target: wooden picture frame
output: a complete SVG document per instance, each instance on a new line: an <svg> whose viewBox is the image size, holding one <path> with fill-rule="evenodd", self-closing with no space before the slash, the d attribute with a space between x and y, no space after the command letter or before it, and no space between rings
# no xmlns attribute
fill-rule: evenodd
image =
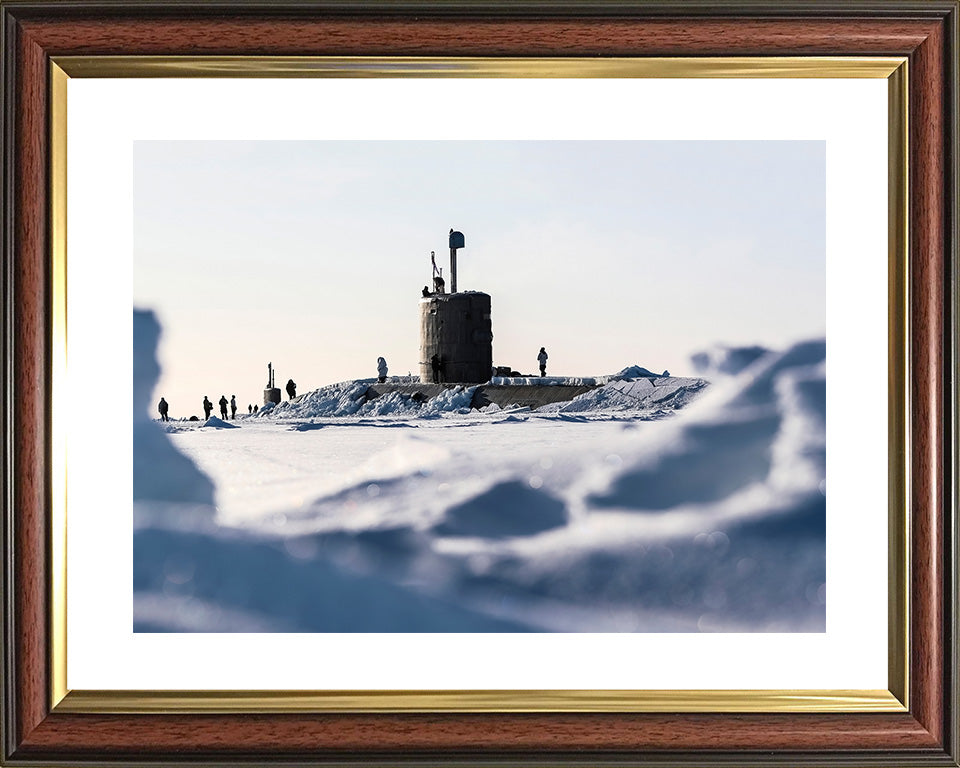
<svg viewBox="0 0 960 768"><path fill-rule="evenodd" d="M957 2L665 3L394 3L124 2L0 1L2 24L3 173L4 559L2 763L13 765L156 763L439 764L787 764L960 765L957 660L957 355ZM276 707L209 705L202 693L149 707L135 696L114 707L61 698L56 680L64 661L56 608L56 458L51 438L52 381L59 354L52 252L63 245L56 188L52 183L64 138L50 119L56 106L58 62L73 56L81 67L106 56L143 57L394 57L555 58L660 57L905 57L909 75L906 200L899 201L909 223L904 347L907 401L903 488L910 527L904 539L906 594L891 594L892 612L904 615L906 690L890 692L908 705L898 710L768 711L664 702L656 712L600 704L510 707L364 707L362 701L322 713L282 702Z"/></svg>

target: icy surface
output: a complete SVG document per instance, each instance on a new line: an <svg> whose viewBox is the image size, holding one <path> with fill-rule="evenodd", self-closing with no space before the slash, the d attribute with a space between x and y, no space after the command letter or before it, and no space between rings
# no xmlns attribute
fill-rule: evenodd
<svg viewBox="0 0 960 768"><path fill-rule="evenodd" d="M210 416L201 426L205 428L228 429L237 428L237 425L229 423L214 416Z"/></svg>
<svg viewBox="0 0 960 768"><path fill-rule="evenodd" d="M658 377L637 366L631 366L612 376L585 378L556 377L534 378L528 377L516 378L495 377L490 384L516 386L533 386L541 382L546 386L592 386L597 387L569 401L554 403L540 407L537 412L589 412L596 415L614 412L630 412L637 417L654 418L687 405L707 387L707 380L700 378ZM476 386L458 386L443 390L436 396L423 400L412 394L395 391L367 400L370 381L354 381L330 385L289 401L261 409L253 418L265 420L313 420L326 417L361 416L381 416L435 418L445 415L469 413ZM489 405L482 412L493 412Z"/></svg>
<svg viewBox="0 0 960 768"><path fill-rule="evenodd" d="M705 380L697 378L656 378L640 377L640 378L616 380L581 395L559 408L559 412L566 413L601 411L625 411L652 412L677 409L688 405L707 385Z"/></svg>
<svg viewBox="0 0 960 768"><path fill-rule="evenodd" d="M720 361L708 387L703 380L628 374L551 411L515 408L468 410L473 388L452 389L425 404L395 393L364 403L367 381L331 386L231 423L239 429L203 429L200 423L135 421L134 623L137 631L463 631L823 631L825 618L825 431L824 342L812 340L779 352L765 351L741 367ZM135 412L144 413L157 372L153 351L158 331L151 314L135 316ZM725 359L745 359L754 353L731 350Z"/></svg>
<svg viewBox="0 0 960 768"><path fill-rule="evenodd" d="M367 381L355 381L333 384L292 400L261 409L253 418L275 420L292 420L315 419L320 417L367 416L420 416L432 418L443 412L454 413L469 411L475 387L458 386L445 390L435 397L423 402L411 395L398 392L390 392L368 401L366 395L371 383Z"/></svg>
<svg viewBox="0 0 960 768"><path fill-rule="evenodd" d="M643 377L648 378L659 378L659 376L640 366L636 365L632 365L623 369L612 378L617 379L634 379ZM665 372L662 376L668 376Z"/></svg>
<svg viewBox="0 0 960 768"><path fill-rule="evenodd" d="M692 355L691 361L698 372L706 376L721 374L736 374L765 355L768 351L760 346L740 347L728 347L723 345Z"/></svg>

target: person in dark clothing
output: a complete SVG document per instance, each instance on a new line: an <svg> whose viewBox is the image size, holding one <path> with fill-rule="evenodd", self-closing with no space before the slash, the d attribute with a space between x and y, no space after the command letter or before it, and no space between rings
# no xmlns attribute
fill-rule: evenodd
<svg viewBox="0 0 960 768"><path fill-rule="evenodd" d="M286 385L286 391L290 400L293 400L296 396L296 386L295 382L291 379L289 379Z"/></svg>
<svg viewBox="0 0 960 768"><path fill-rule="evenodd" d="M431 367L433 375L433 383L440 383L442 364L438 355L434 354L431 358Z"/></svg>
<svg viewBox="0 0 960 768"><path fill-rule="evenodd" d="M548 357L544 347L541 347L537 358L539 363L540 372L540 376L543 377L545 376L546 364Z"/></svg>
<svg viewBox="0 0 960 768"><path fill-rule="evenodd" d="M253 410L253 408L252 404L248 404L248 414L252 414Z"/></svg>
<svg viewBox="0 0 960 768"><path fill-rule="evenodd" d="M162 396L158 405L159 414L160 412L161 421L169 421L168 414L168 404Z"/></svg>
<svg viewBox="0 0 960 768"><path fill-rule="evenodd" d="M428 286L424 286L422 290L422 297L426 298L430 296L430 292L429 291Z"/></svg>
<svg viewBox="0 0 960 768"><path fill-rule="evenodd" d="M235 395L232 395L230 401L231 419L235 420L235 415L237 410L237 406L235 398Z"/></svg>
<svg viewBox="0 0 960 768"><path fill-rule="evenodd" d="M220 411L223 419L227 421L227 410L228 402L224 394L219 401Z"/></svg>
<svg viewBox="0 0 960 768"><path fill-rule="evenodd" d="M205 416L205 420L210 418L211 413L213 409L213 405L206 396L204 396L203 405Z"/></svg>
<svg viewBox="0 0 960 768"><path fill-rule="evenodd" d="M254 404L253 407L253 413L255 414L257 413L259 409L257 404Z"/></svg>

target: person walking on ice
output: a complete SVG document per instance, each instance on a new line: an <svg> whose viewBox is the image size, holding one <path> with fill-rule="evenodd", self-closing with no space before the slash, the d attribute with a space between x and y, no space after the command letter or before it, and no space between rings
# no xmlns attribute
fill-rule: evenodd
<svg viewBox="0 0 960 768"><path fill-rule="evenodd" d="M203 407L205 415L205 420L209 419L213 409L213 405L205 394L203 401Z"/></svg>
<svg viewBox="0 0 960 768"><path fill-rule="evenodd" d="M548 355L544 347L541 347L539 353L537 357L538 363L539 361L540 376L545 377L547 358L548 360Z"/></svg>
<svg viewBox="0 0 960 768"><path fill-rule="evenodd" d="M223 420L228 420L227 410L228 402L224 394L219 401L220 410Z"/></svg>
<svg viewBox="0 0 960 768"><path fill-rule="evenodd" d="M231 419L235 420L235 416L237 409L236 401L235 399L235 395L232 395L230 401Z"/></svg>
<svg viewBox="0 0 960 768"><path fill-rule="evenodd" d="M161 421L169 421L168 414L168 404L162 396L158 405L159 414L160 412Z"/></svg>
<svg viewBox="0 0 960 768"><path fill-rule="evenodd" d="M385 358L381 356L377 358L377 363L378 379L379 383L384 383L386 380L388 372L388 367Z"/></svg>

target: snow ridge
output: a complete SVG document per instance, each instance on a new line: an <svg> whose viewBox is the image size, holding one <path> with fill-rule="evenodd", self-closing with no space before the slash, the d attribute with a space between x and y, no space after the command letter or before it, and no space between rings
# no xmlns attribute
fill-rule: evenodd
<svg viewBox="0 0 960 768"><path fill-rule="evenodd" d="M659 378L641 376L636 378L626 378L612 381L599 388L583 394L558 409L562 413L580 413L594 411L663 411L676 410L685 406L694 400L709 385L706 380L698 378L683 378L679 377Z"/></svg>
<svg viewBox="0 0 960 768"><path fill-rule="evenodd" d="M612 381L554 412L519 410L468 411L474 388L452 388L422 404L396 393L365 403L366 382L343 382L267 409L263 417L237 419L237 430L194 428L168 434L134 412L134 622L136 631L443 632L825 631L825 341L800 342L782 351L729 350L712 385L695 378L640 376ZM143 415L157 371L154 350L159 329L151 314L135 317L135 358L135 407ZM667 420L651 423L651 415L682 403ZM311 421L317 413L355 417ZM598 419L593 416L611 408L620 418ZM162 476L164 485L147 483L142 474Z"/></svg>
<svg viewBox="0 0 960 768"><path fill-rule="evenodd" d="M346 416L435 418L442 415L469 413L477 386L457 386L445 390L423 402L415 395L393 391L367 401L370 382L352 381L326 386L290 401L264 407L254 417L260 419L303 420ZM631 366L612 376L589 379L554 378L546 380L545 386L558 385L582 385L586 382L605 381L602 385L569 401L542 406L536 410L542 413L585 413L628 412L658 416L680 409L694 400L709 384L704 378L658 377L637 366ZM539 379L521 379L499 378L491 381L507 383L519 381L534 387Z"/></svg>

